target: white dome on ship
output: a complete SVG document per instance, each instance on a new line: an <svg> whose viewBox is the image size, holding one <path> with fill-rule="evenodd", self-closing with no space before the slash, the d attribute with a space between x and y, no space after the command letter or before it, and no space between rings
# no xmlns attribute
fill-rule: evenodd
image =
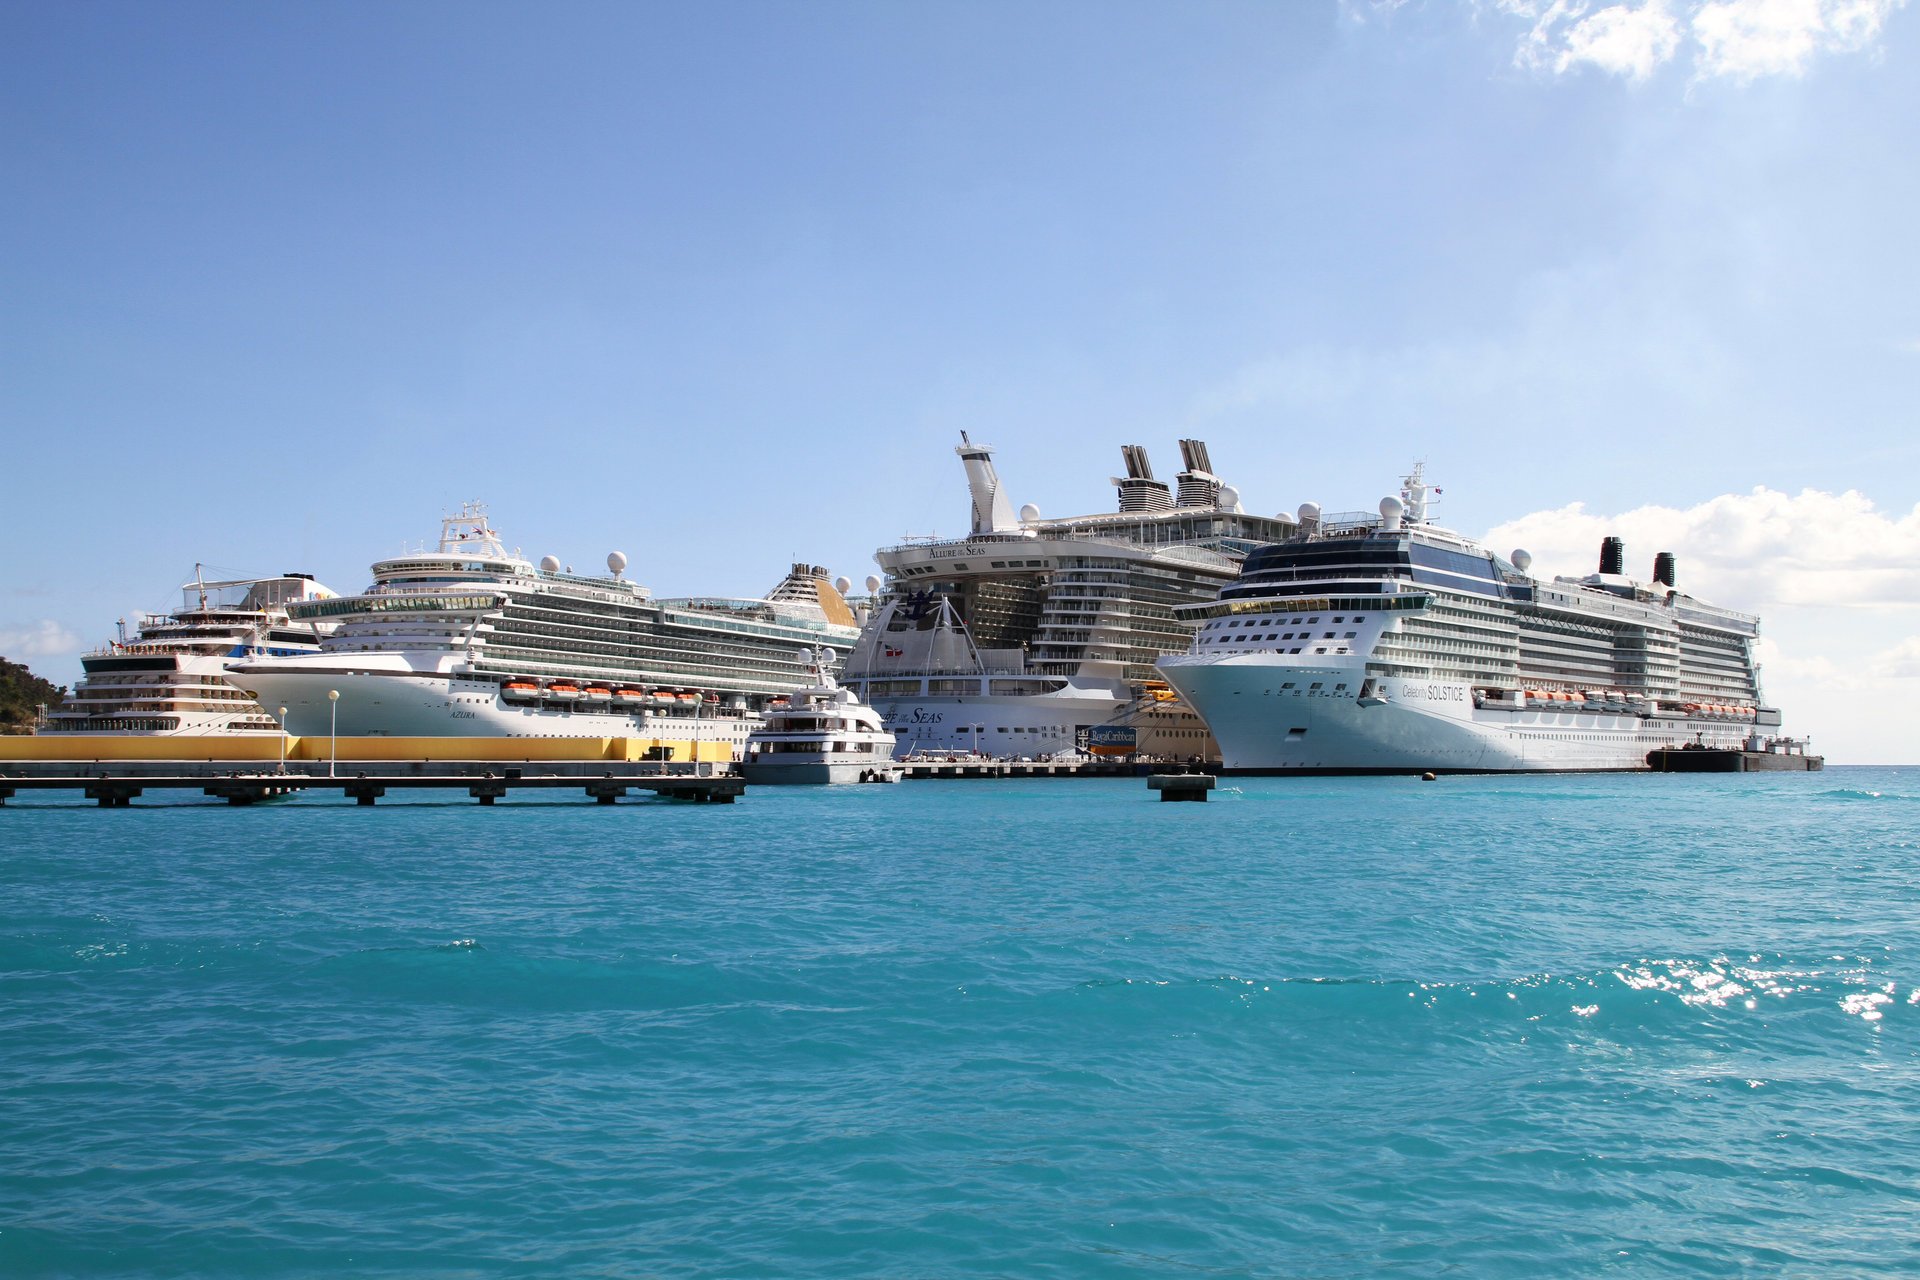
<svg viewBox="0 0 1920 1280"><path fill-rule="evenodd" d="M1300 505L1297 511L1297 516L1300 523L1317 522L1321 514L1321 510L1318 504L1313 502L1305 502Z"/></svg>
<svg viewBox="0 0 1920 1280"><path fill-rule="evenodd" d="M1040 509L1034 503L1026 503L1019 509L1019 519L1024 522L1034 522L1040 518Z"/></svg>
<svg viewBox="0 0 1920 1280"><path fill-rule="evenodd" d="M1532 555L1526 549L1514 549L1509 558L1511 563L1518 569L1523 572L1528 570L1532 562Z"/></svg>
<svg viewBox="0 0 1920 1280"><path fill-rule="evenodd" d="M616 576L622 573L628 564L628 558L623 552L613 551L608 554L606 562L610 571Z"/></svg>
<svg viewBox="0 0 1920 1280"><path fill-rule="evenodd" d="M1379 512L1383 518L1390 521L1403 515L1405 511L1405 505L1398 497L1388 496L1381 499L1379 505Z"/></svg>
<svg viewBox="0 0 1920 1280"><path fill-rule="evenodd" d="M876 575L869 575L865 580L865 584L866 588L869 593L877 593L880 589L882 585L882 579Z"/></svg>
<svg viewBox="0 0 1920 1280"><path fill-rule="evenodd" d="M559 571L561 566L559 559L552 555L545 555L539 563L540 570L551 573Z"/></svg>
<svg viewBox="0 0 1920 1280"><path fill-rule="evenodd" d="M1240 501L1240 493L1236 487L1229 485L1222 485L1217 492L1216 506L1224 510L1234 510L1238 508Z"/></svg>
<svg viewBox="0 0 1920 1280"><path fill-rule="evenodd" d="M853 585L851 579L845 576L840 576L835 578L833 583L835 590L844 595L850 591Z"/></svg>

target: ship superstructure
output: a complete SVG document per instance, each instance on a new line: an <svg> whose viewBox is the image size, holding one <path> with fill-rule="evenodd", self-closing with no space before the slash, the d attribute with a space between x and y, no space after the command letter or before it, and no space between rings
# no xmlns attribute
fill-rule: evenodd
<svg viewBox="0 0 1920 1280"><path fill-rule="evenodd" d="M820 646L844 655L859 634L853 614L822 568L800 563L766 599L704 598L659 599L625 576L626 556L609 554L607 576L576 574L551 556L535 564L506 549L476 503L445 519L437 550L379 561L364 593L296 606L294 620L336 624L333 632L311 657L242 663L233 677L267 703L289 707L288 726L296 734L414 737L474 736L646 738L658 743L661 758L736 758L767 701L810 683L807 653Z"/></svg>
<svg viewBox="0 0 1920 1280"><path fill-rule="evenodd" d="M1015 514L986 447L963 436L957 451L967 474L972 509L971 532L960 539L913 539L875 553L885 579L870 581L876 604L842 679L883 715L901 755L971 751L997 756L1052 755L1076 749L1123 750L1182 758L1215 754L1203 724L1174 697L1153 666L1158 656L1187 649L1194 624L1177 613L1181 605L1212 600L1253 547L1292 535L1293 519L1244 512L1238 492L1215 477L1204 442L1181 440L1184 468L1172 486L1155 478L1144 447L1123 446L1126 475L1115 479L1118 511L1045 520L1031 504Z"/></svg>
<svg viewBox="0 0 1920 1280"><path fill-rule="evenodd" d="M1555 771L1646 768L1648 752L1658 747L1759 745L1780 726L1779 711L1764 706L1752 653L1758 619L1691 598L1677 590L1675 556L1661 552L1647 582L1626 575L1621 541L1606 539L1595 574L1538 581L1523 550L1504 558L1427 519L1431 492L1417 466L1398 496L1382 500L1378 514L1323 515L1307 503L1290 538L1253 553L1217 601L1180 610L1200 624L1189 653L1162 658L1158 668L1215 732L1228 770L1261 772Z"/></svg>
<svg viewBox="0 0 1920 1280"><path fill-rule="evenodd" d="M171 613L143 615L130 639L122 620L120 637L82 656L84 676L47 719L42 732L126 735L202 735L276 733L282 728L276 716L228 679L227 663L247 659L316 653L321 638L311 626L293 624L288 608L303 602L328 599L333 593L306 574L208 581L198 565L194 580L182 585L183 605Z"/></svg>

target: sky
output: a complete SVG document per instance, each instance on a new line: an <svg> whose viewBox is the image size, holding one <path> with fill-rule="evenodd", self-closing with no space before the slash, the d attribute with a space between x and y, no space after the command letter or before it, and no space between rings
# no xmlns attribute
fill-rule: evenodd
<svg viewBox="0 0 1920 1280"><path fill-rule="evenodd" d="M586 569L617 548L658 594L762 594L798 559L862 580L877 546L968 526L957 433L991 443L1012 498L1054 516L1110 509L1120 444L1145 444L1163 477L1178 469L1177 439L1197 436L1253 511L1370 509L1418 459L1443 493L1436 520L1533 556L1536 574L1590 572L1603 534L1625 536L1632 570L1674 550L1687 591L1762 616L1765 691L1834 763L1920 763L1920 216L1920 10L1901 0L1385 0L810 3L53 4L0 1L0 432L10 473L0 512L0 653L65 684L119 618L169 607L198 562L227 575L309 571L341 591L365 586L370 562L435 537L442 513L481 498L509 544Z"/></svg>

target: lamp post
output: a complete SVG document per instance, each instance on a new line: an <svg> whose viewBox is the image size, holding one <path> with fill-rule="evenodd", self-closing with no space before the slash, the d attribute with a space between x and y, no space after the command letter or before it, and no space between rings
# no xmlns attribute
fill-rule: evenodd
<svg viewBox="0 0 1920 1280"><path fill-rule="evenodd" d="M980 755L979 740L979 736L985 726L976 723L969 726L973 735L973 754L976 758Z"/></svg>
<svg viewBox="0 0 1920 1280"><path fill-rule="evenodd" d="M337 758L337 706L340 695L339 690L328 690L331 711L330 740L329 777L334 777Z"/></svg>
<svg viewBox="0 0 1920 1280"><path fill-rule="evenodd" d="M281 735L280 740L280 773L286 773L287 741L285 722L288 709L282 706L277 709L280 722Z"/></svg>

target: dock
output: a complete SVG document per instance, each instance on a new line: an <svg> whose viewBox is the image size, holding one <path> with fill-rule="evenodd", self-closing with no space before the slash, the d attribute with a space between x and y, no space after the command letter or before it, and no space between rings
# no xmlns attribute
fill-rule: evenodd
<svg viewBox="0 0 1920 1280"><path fill-rule="evenodd" d="M1169 772L1179 767L1145 762L1109 760L1014 760L986 757L959 756L950 758L911 758L895 762L907 780L1044 778L1139 777L1156 772Z"/></svg>
<svg viewBox="0 0 1920 1280"><path fill-rule="evenodd" d="M746 789L739 775L710 764L609 766L597 762L549 763L518 767L483 761L384 762L379 769L328 770L323 762L290 762L286 771L260 769L255 762L155 762L117 762L112 770L80 772L69 762L11 762L0 774L0 805L22 791L77 791L103 808L127 807L147 791L195 790L238 807L307 792L336 792L362 806L371 806L391 791L460 790L485 806L520 791L577 791L601 805L613 804L633 791L699 803L733 803Z"/></svg>
<svg viewBox="0 0 1920 1280"><path fill-rule="evenodd" d="M1648 766L1656 772L1684 773L1816 772L1824 770L1824 757L1805 753L1804 744L1795 744L1795 749L1754 750L1692 746L1656 749L1648 754Z"/></svg>

